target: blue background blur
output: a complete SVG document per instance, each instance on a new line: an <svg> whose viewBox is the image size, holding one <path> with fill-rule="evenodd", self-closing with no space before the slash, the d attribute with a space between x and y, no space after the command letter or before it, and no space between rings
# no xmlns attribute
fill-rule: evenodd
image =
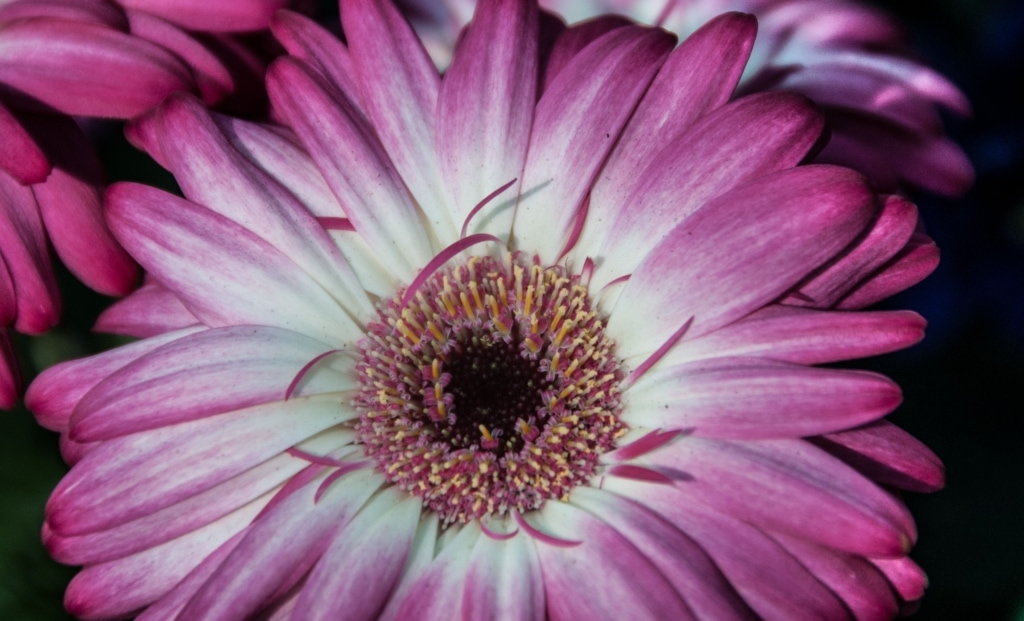
<svg viewBox="0 0 1024 621"><path fill-rule="evenodd" d="M926 341L913 349L858 364L891 375L905 390L905 402L890 418L928 444L945 461L948 476L946 489L934 495L911 495L906 499L918 521L920 540L912 555L928 573L932 583L915 618L921 621L979 619L1024 621L1024 220L1024 101L1013 91L1024 76L1024 4L1018 0L934 0L928 3L878 2L903 20L911 43L923 57L962 88L975 106L973 120L948 119L948 131L963 145L977 169L978 182L966 196L955 201L916 196L929 232L942 247L942 264L932 277L884 306L916 309L931 321ZM56 435L36 427L30 415L21 409L0 414L0 620L66 619L61 604L63 589L76 571L50 561L38 540L46 496L66 470L56 450ZM118 344L118 339L89 333L90 326L107 302L63 275L65 310L63 325L45 337L17 341L29 375L54 362L95 352ZM103 152L112 180L133 179L173 187L169 177L126 145L115 126L102 134Z"/></svg>

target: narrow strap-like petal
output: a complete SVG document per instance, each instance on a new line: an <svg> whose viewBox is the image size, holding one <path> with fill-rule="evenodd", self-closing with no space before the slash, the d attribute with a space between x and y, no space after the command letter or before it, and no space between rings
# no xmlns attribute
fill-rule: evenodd
<svg viewBox="0 0 1024 621"><path fill-rule="evenodd" d="M29 133L25 129L19 119L0 102L0 171L9 175L19 183L25 185L43 182L50 173L52 166L46 156Z"/></svg>
<svg viewBox="0 0 1024 621"><path fill-rule="evenodd" d="M119 0L119 3L127 8L147 12L177 24L185 29L212 32L240 32L258 30L266 28L274 12L288 5L288 0L219 0L215 3L204 0Z"/></svg>
<svg viewBox="0 0 1024 621"><path fill-rule="evenodd" d="M14 299L17 307L16 328L19 332L37 334L47 330L57 323L60 311L60 299L51 265L48 243L37 202L30 188L21 185L4 173L0 172L0 248L16 294Z"/></svg>

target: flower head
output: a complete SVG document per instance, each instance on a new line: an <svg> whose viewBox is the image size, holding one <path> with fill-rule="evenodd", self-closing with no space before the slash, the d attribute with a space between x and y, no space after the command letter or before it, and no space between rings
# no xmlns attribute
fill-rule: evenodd
<svg viewBox="0 0 1024 621"><path fill-rule="evenodd" d="M298 14L279 13L272 28L291 55L272 65L267 84L279 128L210 113L194 98L178 95L133 125L133 138L176 175L186 199L136 184L115 184L106 196L115 235L149 273L147 285L106 312L98 327L146 338L128 346L49 369L31 386L27 400L43 425L61 432L64 454L73 467L49 501L43 538L57 560L86 566L68 588L67 606L83 618L244 618L261 612L283 618L532 618L705 618L890 616L923 591L924 575L906 556L916 536L907 508L880 485L923 491L941 486L942 467L926 448L881 418L901 400L897 386L875 374L811 366L899 349L920 339L924 322L912 312L843 312L912 283L935 264L908 201L874 195L862 175L833 165L798 166L820 137L822 116L805 98L778 92L729 101L754 39L754 21L736 13L715 19L678 47L667 32L629 24L580 44L578 29L544 39L536 4L526 0L482 3L442 79L399 11L383 0L346 0L341 7L347 46Z"/></svg>
<svg viewBox="0 0 1024 621"><path fill-rule="evenodd" d="M658 25L685 38L709 20L726 11L745 11L757 16L760 32L738 88L738 92L787 91L806 95L825 110L832 137L815 161L849 166L866 174L878 190L891 191L911 186L946 195L961 195L973 182L973 168L960 148L943 134L938 112L942 109L963 116L970 114L970 103L950 81L907 54L900 29L888 16L873 8L848 0L544 0L541 4L572 22L594 19L590 36L621 23L607 13L621 14L641 23ZM405 0L406 9L427 41L429 50L440 66L447 66L459 30L473 12L474 0Z"/></svg>

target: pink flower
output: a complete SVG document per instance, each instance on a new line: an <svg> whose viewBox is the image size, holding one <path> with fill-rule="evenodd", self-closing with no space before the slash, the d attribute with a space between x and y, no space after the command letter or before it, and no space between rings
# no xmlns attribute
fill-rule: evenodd
<svg viewBox="0 0 1024 621"><path fill-rule="evenodd" d="M108 232L100 207L104 180L100 165L89 140L67 115L128 119L154 107L173 91L198 91L210 105L258 107L263 100L263 59L229 32L266 29L271 15L285 1L182 2L128 1L119 6L103 0L17 0L0 5L0 268L3 277L0 325L5 343L0 361L0 408L12 406L21 390L13 352L6 331L9 324L22 333L39 334L56 324L60 303L50 263L48 242L71 271L88 286L106 295L125 295L134 288L139 270Z"/></svg>
<svg viewBox="0 0 1024 621"><path fill-rule="evenodd" d="M872 8L847 0L543 0L541 5L562 15L571 23L596 17L590 29L601 32L622 23L605 13L619 13L641 23L656 24L685 37L712 18L726 11L742 11L757 15L760 33L737 93L742 94L771 90L796 92L809 97L825 110L832 138L814 161L849 166L865 173L879 190L894 191L909 185L947 196L961 195L974 182L973 168L963 152L942 131L939 108L969 116L971 107L963 94L947 79L906 54L899 29L889 17ZM442 67L447 64L457 32L470 16L475 0L404 0L413 21L424 36L431 54Z"/></svg>
<svg viewBox="0 0 1024 621"><path fill-rule="evenodd" d="M734 13L713 20L680 46L663 30L624 25L577 47L577 28L543 39L534 2L513 0L483 3L442 79L397 9L382 0L344 0L342 14L347 46L296 13L279 13L273 31L291 55L272 65L267 83L275 114L288 128L250 123L211 113L194 98L178 95L134 124L131 135L175 175L186 199L138 184L116 184L106 194L111 229L151 277L145 286L107 311L99 327L146 338L109 352L49 369L31 386L26 400L44 426L61 432L64 454L73 467L48 502L44 539L55 559L83 567L65 595L69 611L83 618L197 619L286 618L667 618L886 618L923 594L924 573L906 556L915 538L913 519L889 488L929 491L942 486L942 464L920 443L881 419L901 401L898 386L876 374L812 366L900 349L920 340L925 322L913 312L842 312L921 277L905 261L929 244L914 236L917 213L903 198L875 196L859 173L829 165L798 166L824 127L819 110L791 93L764 93L729 101L754 39L754 20Z"/></svg>

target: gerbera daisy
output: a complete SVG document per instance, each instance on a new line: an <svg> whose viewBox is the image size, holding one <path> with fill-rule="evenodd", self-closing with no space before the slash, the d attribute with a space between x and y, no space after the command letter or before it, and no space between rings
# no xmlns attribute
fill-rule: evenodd
<svg viewBox="0 0 1024 621"><path fill-rule="evenodd" d="M709 20L726 11L752 12L759 20L758 40L739 86L740 94L772 90L800 92L824 109L833 138L815 161L850 166L866 174L878 190L891 191L910 185L943 195L961 195L973 182L973 168L960 148L943 133L938 111L942 109L964 116L970 114L970 104L956 86L908 53L899 26L880 10L847 0L542 0L541 5L565 16L571 22L597 18L591 29L602 32L617 20L606 13L618 13L642 23L658 25L685 38ZM439 65L446 66L459 29L469 18L476 0L402 0Z"/></svg>
<svg viewBox="0 0 1024 621"><path fill-rule="evenodd" d="M882 418L901 400L897 386L876 374L810 366L904 348L920 339L924 323L915 313L837 311L901 288L921 275L906 263L928 245L913 239L917 212L902 198L876 196L857 172L830 165L797 166L820 139L822 116L805 98L783 92L729 101L754 39L754 18L730 13L714 20L680 45L665 31L629 24L578 46L578 29L543 38L534 1L506 0L481 4L442 79L399 11L383 0L342 1L347 46L298 14L279 13L273 31L291 54L272 65L267 82L276 117L288 127L258 125L210 113L195 99L179 95L132 127L132 138L175 174L186 199L135 183L113 185L107 196L111 229L151 276L145 287L107 311L99 327L146 338L128 346L51 368L33 384L26 399L43 425L59 431L71 470L48 502L44 541L58 561L85 566L66 591L69 611L84 618L429 618L885 618L922 594L925 577L907 555L915 538L913 519L889 488L928 490L941 486L942 467L928 450Z"/></svg>

